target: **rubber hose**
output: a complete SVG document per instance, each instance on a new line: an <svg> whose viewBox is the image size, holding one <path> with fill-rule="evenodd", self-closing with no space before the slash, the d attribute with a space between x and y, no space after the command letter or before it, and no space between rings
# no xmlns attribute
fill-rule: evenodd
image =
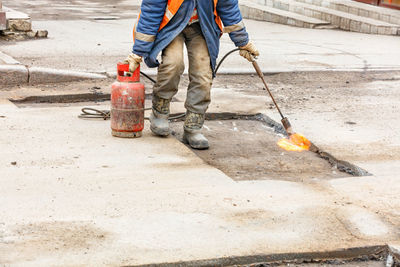
<svg viewBox="0 0 400 267"><path fill-rule="evenodd" d="M83 108L82 110L82 114L77 117L82 118L102 118L105 120L110 118L110 111L106 110L99 110L91 108ZM233 53L240 50L239 48L235 48L224 55L217 65L214 72L215 76L216 76L220 67L227 57L231 55ZM156 83L156 81L148 75L147 74L140 71L141 74L153 83ZM185 116L186 114L184 113L182 114L174 117L168 118L171 120L181 118ZM149 120L148 119L147 116L145 119ZM144 109L147 110L149 109Z"/></svg>
<svg viewBox="0 0 400 267"><path fill-rule="evenodd" d="M227 57L231 55L233 53L240 50L239 48L236 48L232 50L225 54L221 60L220 60L215 69L214 73L216 76L220 67ZM156 83L156 81L148 75L144 73L141 70L140 72L141 74L152 82L155 83Z"/></svg>

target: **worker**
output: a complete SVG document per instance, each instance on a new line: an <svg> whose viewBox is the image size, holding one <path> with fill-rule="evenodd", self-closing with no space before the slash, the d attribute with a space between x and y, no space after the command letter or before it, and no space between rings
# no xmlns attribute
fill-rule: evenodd
<svg viewBox="0 0 400 267"><path fill-rule="evenodd" d="M201 131L204 123L206 111L210 103L210 91L215 74L214 72L219 51L219 39L223 32L228 33L235 45L240 48L240 55L251 61L253 56L258 56L259 53L254 44L250 41L244 25L238 4L238 0L143 0L139 16L134 28L134 43L132 53L126 59L132 73L139 66L143 59L148 67L158 67L157 80L153 88L152 101L152 112L150 116L150 128L153 133L159 136L168 136L170 132L168 117L170 112L170 101L177 92L180 79L184 71L183 45L187 47L189 67L189 82L185 104L186 112L184 127L183 141L195 149L206 149L210 146L208 141ZM157 59L157 55L162 52L160 64Z"/></svg>

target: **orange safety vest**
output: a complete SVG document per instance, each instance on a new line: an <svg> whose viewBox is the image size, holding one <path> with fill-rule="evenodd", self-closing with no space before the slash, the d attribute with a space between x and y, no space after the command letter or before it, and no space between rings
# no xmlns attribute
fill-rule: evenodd
<svg viewBox="0 0 400 267"><path fill-rule="evenodd" d="M168 23L172 18L178 11L180 7L184 0L168 0L167 8L162 21L159 28L159 31L167 25ZM221 20L217 13L216 7L218 2L218 0L214 0L214 9L215 21L222 32L223 28Z"/></svg>
<svg viewBox="0 0 400 267"><path fill-rule="evenodd" d="M135 25L139 31L135 31L135 40L141 42L136 42L132 49L133 52L143 56L146 64L150 67L156 67L160 64L157 59L158 54L173 40L175 34L179 34L176 30L181 30L187 26L182 24L184 18L189 20L189 16L194 14L185 14L192 11L187 8L193 8L194 1L186 4L185 0L143 0L142 7L149 19L146 21L141 21L142 18L138 19L140 23ZM215 68L217 58L219 51L220 34L224 31L227 33L236 32L239 34L231 34L230 37L236 46L243 46L248 43L248 36L244 26L237 1L232 1L218 2L218 0L197 0L197 10L199 17L206 21L199 21L202 27L202 31L207 44L212 68ZM217 8L230 8L230 14L223 18L223 22L228 26L223 29L221 18ZM179 14L180 10L185 13ZM158 18L155 24L155 18Z"/></svg>
<svg viewBox="0 0 400 267"><path fill-rule="evenodd" d="M162 21L158 30L159 31L161 31L178 11L182 4L184 0L168 0L167 8L165 11L164 17ZM218 0L214 0L214 11L215 21L222 32L222 25L221 18L218 16L217 11L217 6Z"/></svg>
<svg viewBox="0 0 400 267"><path fill-rule="evenodd" d="M168 0L167 6L163 19L161 23L158 31L161 31L168 23L178 11L184 0ZM214 0L214 11L215 21L222 32L223 32L223 28L221 18L218 16L216 8L218 1L219 0ZM138 22L140 18L141 12L139 12L139 14L133 29L133 42L135 42L135 37L136 27Z"/></svg>

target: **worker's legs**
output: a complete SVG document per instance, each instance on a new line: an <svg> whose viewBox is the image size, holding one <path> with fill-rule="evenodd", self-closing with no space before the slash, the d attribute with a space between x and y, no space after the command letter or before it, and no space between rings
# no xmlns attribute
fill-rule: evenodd
<svg viewBox="0 0 400 267"><path fill-rule="evenodd" d="M184 43L184 37L181 32L162 52L162 58L160 66L158 68L157 81L153 89L153 95L159 98L166 99L171 99L177 93L179 84L180 78L184 71L183 47Z"/></svg>
<svg viewBox="0 0 400 267"><path fill-rule="evenodd" d="M187 110L185 123L184 126L184 141L188 143L192 147L198 149L205 149L209 147L208 140L201 134L201 130L204 123L205 115L211 100L210 96L210 92L212 84L212 71L210 63L210 58L207 45L198 22L188 27L187 26L183 32L187 48L189 61L189 83L185 105Z"/></svg>
<svg viewBox="0 0 400 267"><path fill-rule="evenodd" d="M151 125L150 127L153 133L162 136L166 136L170 133L168 120L170 101L177 92L181 75L183 74L184 68L183 52L184 38L183 34L179 34L162 52L162 61L158 69L157 81L153 88L153 111L150 117Z"/></svg>
<svg viewBox="0 0 400 267"><path fill-rule="evenodd" d="M185 105L186 109L191 112L204 115L210 103L210 92L212 84L212 71L210 63L210 58L207 45L202 33L199 23L195 23L190 26L185 28L183 32L185 36L185 42L187 47L189 63L189 83Z"/></svg>

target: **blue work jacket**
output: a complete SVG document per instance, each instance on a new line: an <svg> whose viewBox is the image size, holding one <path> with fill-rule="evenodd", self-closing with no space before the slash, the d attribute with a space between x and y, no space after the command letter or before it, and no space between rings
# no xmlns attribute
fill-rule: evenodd
<svg viewBox="0 0 400 267"><path fill-rule="evenodd" d="M140 15L134 29L134 39L133 53L143 57L145 62L148 67L158 67L159 63L157 59L158 54L180 33L187 25L196 7L199 21L203 35L206 41L210 57L210 65L214 71L219 51L219 41L222 31L216 22L215 9L224 26L224 32L229 33L231 39L237 47L244 46L249 42L249 38L243 23L237 0L197 0L184 0L176 13L166 25L160 31L160 25L165 15L167 6L167 0L143 0L142 2Z"/></svg>

